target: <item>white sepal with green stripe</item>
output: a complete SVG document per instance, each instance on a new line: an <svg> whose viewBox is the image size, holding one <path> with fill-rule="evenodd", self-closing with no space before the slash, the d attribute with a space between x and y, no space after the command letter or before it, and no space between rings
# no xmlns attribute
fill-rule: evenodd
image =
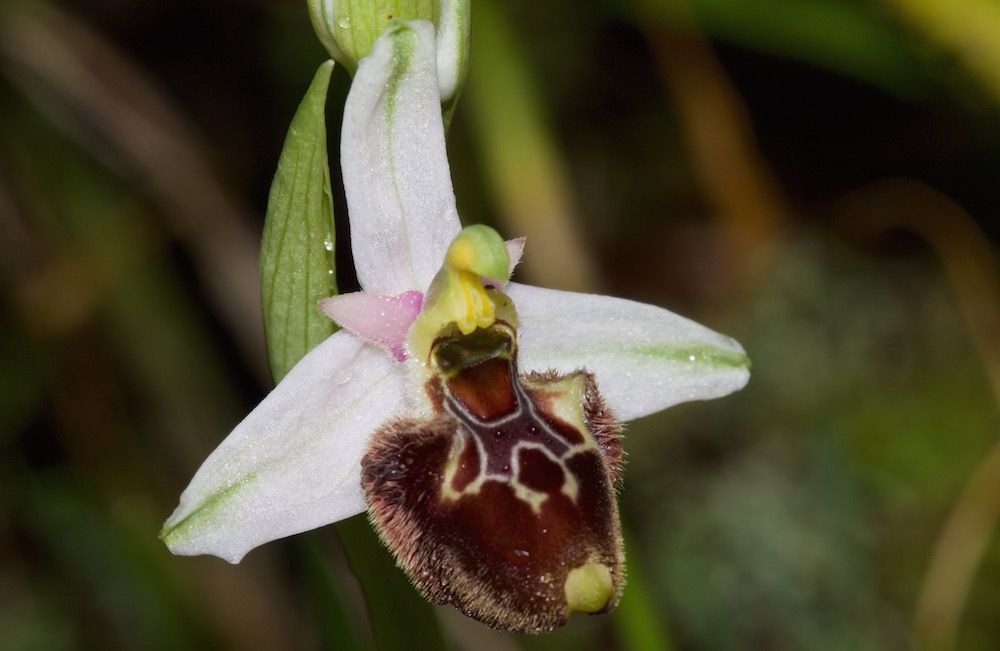
<svg viewBox="0 0 1000 651"><path fill-rule="evenodd" d="M263 543L328 524L364 511L365 503L360 483L360 461L371 432L403 410L406 376L389 355L344 331L334 334L307 354L263 401L229 435L204 462L181 496L179 506L165 523L160 535L172 553L186 555L211 554L236 564L250 550Z"/></svg>
<svg viewBox="0 0 1000 651"><path fill-rule="evenodd" d="M626 421L656 412L678 403L720 397L741 389L749 379L749 359L740 344L733 339L660 307L614 297L561 291L511 283L506 291L516 306L521 324L519 335L519 364L524 371L543 371L550 368L565 373L584 368L592 372L604 397L619 419Z"/></svg>

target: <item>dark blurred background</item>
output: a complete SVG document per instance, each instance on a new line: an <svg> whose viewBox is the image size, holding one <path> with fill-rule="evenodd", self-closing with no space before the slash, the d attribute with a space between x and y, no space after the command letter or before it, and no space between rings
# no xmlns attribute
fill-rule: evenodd
<svg viewBox="0 0 1000 651"><path fill-rule="evenodd" d="M995 649L1000 647L1000 547L994 535L1000 508L1000 277L997 258L1000 151L1000 11L992 0L475 0L473 10L472 71L449 134L452 171L464 223L486 222L529 242L519 279L554 287L600 291L663 305L740 339L755 364L748 388L723 400L681 406L630 425L625 444L630 459L621 501L629 548L630 584L619 610L607 617L576 617L564 631L532 638L495 633L445 608L435 610L452 649ZM289 120L324 52L313 35L303 0L1 2L0 17L0 649L370 648L372 638L362 594L331 527L262 547L236 567L214 558L173 558L155 535L201 461L269 388L259 308L257 254L268 189ZM337 197L339 285L352 290L346 211ZM329 101L334 135L349 78L338 68Z"/></svg>

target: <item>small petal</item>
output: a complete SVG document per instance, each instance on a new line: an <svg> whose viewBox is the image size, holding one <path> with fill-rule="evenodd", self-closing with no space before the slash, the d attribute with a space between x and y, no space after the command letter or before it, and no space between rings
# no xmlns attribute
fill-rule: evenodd
<svg viewBox="0 0 1000 651"><path fill-rule="evenodd" d="M397 296L389 296L358 292L336 295L319 301L319 307L334 321L342 327L366 340L389 350L397 361L404 361L406 357L404 346L407 332L420 311L424 295L416 291L410 291Z"/></svg>
<svg viewBox="0 0 1000 651"><path fill-rule="evenodd" d="M599 389L618 418L628 420L650 414L681 402L720 397L742 388L749 379L749 361L739 342L662 308L618 298L553 290L512 283L506 289L520 316L519 345L520 364L523 372L551 369L564 373L583 367L596 376Z"/></svg>
<svg viewBox="0 0 1000 651"><path fill-rule="evenodd" d="M436 69L434 31L430 22L416 21L391 24L375 44L370 55L361 61L345 105L341 152L343 177L350 218L351 238L358 279L367 292L394 295L410 290L424 291L436 273L450 243L460 229L447 160Z"/></svg>
<svg viewBox="0 0 1000 651"><path fill-rule="evenodd" d="M328 524L366 510L360 484L360 461L371 432L403 410L405 373L387 354L342 330L311 350L205 461L183 494L177 509L166 522L160 536L175 555L213 554L234 564L259 544Z"/></svg>
<svg viewBox="0 0 1000 651"><path fill-rule="evenodd" d="M522 258L526 241L525 236L504 241L508 252L508 279L513 273L515 268Z"/></svg>

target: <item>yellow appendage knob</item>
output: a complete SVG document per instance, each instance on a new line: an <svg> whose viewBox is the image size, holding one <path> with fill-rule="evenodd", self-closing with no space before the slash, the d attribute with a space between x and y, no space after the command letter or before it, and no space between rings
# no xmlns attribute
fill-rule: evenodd
<svg viewBox="0 0 1000 651"><path fill-rule="evenodd" d="M598 612L606 607L614 592L614 587L609 568L601 563L588 563L569 571L565 583L565 589L568 610L590 613Z"/></svg>

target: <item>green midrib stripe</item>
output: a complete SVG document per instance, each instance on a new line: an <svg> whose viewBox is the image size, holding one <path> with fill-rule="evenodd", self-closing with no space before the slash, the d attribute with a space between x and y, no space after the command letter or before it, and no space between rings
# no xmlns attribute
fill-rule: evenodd
<svg viewBox="0 0 1000 651"><path fill-rule="evenodd" d="M685 362L693 364L737 368L750 368L750 361L745 353L728 350L712 346L699 346L679 348L668 348L656 346L631 346L624 349L630 353L644 357L652 357L674 362Z"/></svg>
<svg viewBox="0 0 1000 651"><path fill-rule="evenodd" d="M725 349L711 345L699 346L674 347L651 345L625 345L612 347L567 349L553 352L549 357L571 358L578 359L595 356L649 358L669 362L709 367L718 367L740 369L749 369L751 365L749 358L745 353Z"/></svg>
<svg viewBox="0 0 1000 651"><path fill-rule="evenodd" d="M194 524L210 517L233 495L255 479L256 475L253 473L249 473L222 490L214 494L200 504L197 508L171 527L162 529L158 537L166 543L175 542L180 542L185 538L180 535Z"/></svg>

